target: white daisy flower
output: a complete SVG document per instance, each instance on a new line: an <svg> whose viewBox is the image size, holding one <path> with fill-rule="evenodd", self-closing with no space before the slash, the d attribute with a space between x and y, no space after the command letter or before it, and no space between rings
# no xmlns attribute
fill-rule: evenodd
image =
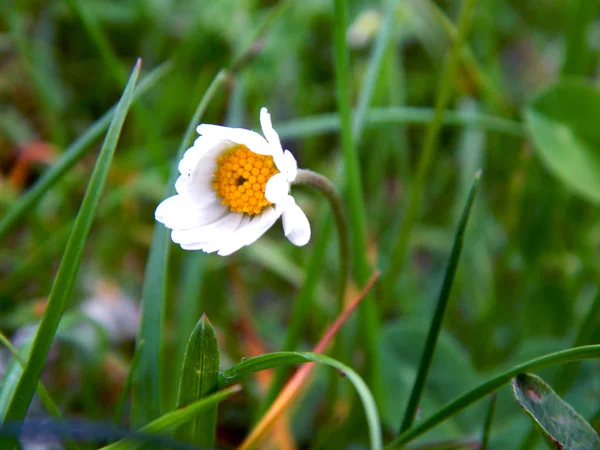
<svg viewBox="0 0 600 450"><path fill-rule="evenodd" d="M226 256L254 242L266 232L281 216L285 235L294 245L303 246L309 242L311 231L307 217L290 194L290 186L297 174L297 162L289 150L283 150L278 135L272 126L270 115L265 107L260 110L260 119L264 137L250 130L205 124L198 125L197 132L201 135L185 153L178 167L180 175L175 184L177 194L158 204L154 218L172 230L171 239L185 250L201 250Z"/></svg>

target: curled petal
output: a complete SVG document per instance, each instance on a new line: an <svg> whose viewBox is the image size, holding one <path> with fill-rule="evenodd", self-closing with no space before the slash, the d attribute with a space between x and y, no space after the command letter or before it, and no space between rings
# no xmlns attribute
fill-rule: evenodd
<svg viewBox="0 0 600 450"><path fill-rule="evenodd" d="M309 222L305 214L299 206L295 202L292 196L288 196L288 200L282 215L283 228L285 236L296 246L304 246L309 242L311 235L311 230Z"/></svg>

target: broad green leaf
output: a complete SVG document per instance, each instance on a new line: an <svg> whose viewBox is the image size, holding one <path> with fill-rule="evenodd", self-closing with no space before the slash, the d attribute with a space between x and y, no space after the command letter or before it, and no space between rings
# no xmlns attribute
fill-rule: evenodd
<svg viewBox="0 0 600 450"><path fill-rule="evenodd" d="M22 421L25 417L39 380L54 337L58 327L79 268L84 248L102 193L109 169L126 116L132 101L135 86L141 67L141 60L138 60L121 98L117 106L92 174L52 288L47 305L32 345L29 358L13 394L5 415L5 421ZM15 444L15 437L0 437L0 449L11 450Z"/></svg>
<svg viewBox="0 0 600 450"><path fill-rule="evenodd" d="M168 263L170 245L169 230L160 223L155 223L153 237L146 265L144 283L142 288L140 329L137 338L138 363L132 376L132 396L131 413L132 423L139 426L149 422L161 414L161 394L160 385L163 315L165 307ZM201 99L190 121L180 144L173 166L165 192L165 198L174 194L174 184L178 174L177 165L193 136L196 126L199 122L211 99L227 78L227 73L222 70L215 77Z"/></svg>
<svg viewBox="0 0 600 450"><path fill-rule="evenodd" d="M219 349L217 339L211 324L204 313L193 331L188 342L182 368L177 403L178 409L215 392L218 388L219 378ZM210 448L214 446L217 416L217 410L216 406L196 417L192 423L178 429L175 434L175 438L198 446Z"/></svg>
<svg viewBox="0 0 600 450"><path fill-rule="evenodd" d="M56 163L52 165L36 183L12 205L0 220L0 239L4 237L24 216L30 212L43 195L67 173L84 155L96 138L100 136L109 125L116 112L116 107L110 110L88 128L86 132L69 145ZM143 79L135 90L133 100L137 99L157 84L172 68L173 64L165 63L155 69Z"/></svg>
<svg viewBox="0 0 600 450"><path fill-rule="evenodd" d="M514 395L519 403L541 430L549 442L556 448L574 450L592 450L600 448L600 438L594 429L568 404L563 400L540 378L534 375L523 373L514 378L512 382Z"/></svg>
<svg viewBox="0 0 600 450"><path fill-rule="evenodd" d="M170 412L156 419L139 430L139 433L157 433L169 431L187 424L196 418L200 414L208 410L213 409L222 401L234 394L241 391L241 386L234 385L190 404L184 407ZM147 442L139 441L132 438L128 438L109 445L102 448L102 450L134 450L140 448L146 447Z"/></svg>
<svg viewBox="0 0 600 450"><path fill-rule="evenodd" d="M600 114L600 92L584 82L574 81L563 81L553 86L536 97L528 107L525 113L528 128L540 157L550 171L573 190L593 202L600 203L600 129L596 121Z"/></svg>
<svg viewBox="0 0 600 450"><path fill-rule="evenodd" d="M308 352L275 352L251 358L246 359L227 370L221 373L220 386L228 385L261 370L283 366L310 362L314 362L332 367L344 374L347 379L353 384L361 400L366 415L369 431L371 450L377 450L382 449L382 441L380 421L376 405L372 394L365 382L354 370L334 359L324 355Z"/></svg>

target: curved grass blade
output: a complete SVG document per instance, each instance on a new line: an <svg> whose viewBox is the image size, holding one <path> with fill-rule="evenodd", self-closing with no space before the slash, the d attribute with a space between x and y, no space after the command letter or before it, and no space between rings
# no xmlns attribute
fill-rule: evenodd
<svg viewBox="0 0 600 450"><path fill-rule="evenodd" d="M31 212L34 206L46 192L66 174L85 154L95 139L99 137L110 124L116 112L116 105L89 127L86 132L69 145L56 163L48 169L40 179L9 208L0 220L0 240L28 213ZM169 63L165 63L155 69L140 82L133 94L133 102L157 84L174 67Z"/></svg>
<svg viewBox="0 0 600 450"><path fill-rule="evenodd" d="M401 428L401 432L406 431L413 424L417 410L428 376L443 320L451 292L452 286L462 250L465 232L479 182L481 174L479 171L475 177L469 193L466 205L463 211L455 237L449 261L445 272L442 286L435 311L430 326L429 331L420 362L419 367L407 406Z"/></svg>
<svg viewBox="0 0 600 450"><path fill-rule="evenodd" d="M487 381L452 401L428 418L420 421L418 425L401 434L385 447L384 449L403 448L405 444L415 439L437 425L452 417L479 400L494 392L518 375L523 372L537 370L547 367L578 361L600 358L600 345L590 345L565 350L545 355L515 366Z"/></svg>
<svg viewBox="0 0 600 450"><path fill-rule="evenodd" d="M217 339L211 324L204 313L193 330L187 345L182 368L177 403L177 408L181 408L213 393L218 389L219 379L219 349ZM193 421L178 429L175 434L176 439L196 445L210 448L214 447L217 418L217 410L216 406L198 415Z"/></svg>
<svg viewBox="0 0 600 450"><path fill-rule="evenodd" d="M23 421L35 391L54 337L64 310L81 261L83 251L101 196L121 130L133 98L134 89L141 67L141 60L138 60L117 107L101 149L68 242L50 294L47 306L35 336L27 363L16 387L4 418L5 421ZM9 450L15 446L15 437L3 437L0 441L0 448Z"/></svg>
<svg viewBox="0 0 600 450"><path fill-rule="evenodd" d="M144 281L141 298L141 312L140 327L137 340L138 363L132 379L132 393L131 416L133 424L140 426L152 420L161 414L161 399L160 384L161 362L161 341L164 308L166 296L167 275L169 252L169 230L161 224L155 223L153 237L147 261ZM212 98L227 78L227 71L221 70L215 77L201 99L195 112L185 132L177 153L166 189L165 198L173 194L175 181L178 173L176 162L180 159L187 147L203 114Z"/></svg>
<svg viewBox="0 0 600 450"><path fill-rule="evenodd" d="M542 432L550 444L559 449L582 450L600 449L600 438L594 429L568 404L563 400L540 378L532 374L523 373L514 378L512 384L514 395L519 403Z"/></svg>
<svg viewBox="0 0 600 450"><path fill-rule="evenodd" d="M196 418L199 414L216 407L222 401L234 394L240 392L242 388L238 385L234 385L192 403L182 408L170 412L156 419L147 425L141 428L138 432L144 434L165 432L185 425ZM126 439L101 448L104 450L132 450L144 447L146 443L131 439Z"/></svg>
<svg viewBox="0 0 600 450"><path fill-rule="evenodd" d="M471 113L446 110L442 119L442 125L461 127L466 126L519 137L526 137L525 127L521 123L499 117L477 113ZM365 125L371 127L401 123L427 125L433 120L435 113L434 109L422 107L394 106L396 107L376 107L368 109L365 115ZM281 137L286 138L308 137L318 135L337 132L340 127L339 115L335 113L326 113L292 120L278 124L277 131Z"/></svg>
<svg viewBox="0 0 600 450"><path fill-rule="evenodd" d="M308 352L275 352L244 360L221 374L220 385L227 385L236 382L245 377L262 370L288 365L299 364L309 362L314 362L332 367L341 372L352 382L362 402L364 407L369 429L370 441L370 448L374 450L382 449L381 430L379 417L373 396L365 383L359 375L351 368L330 357L320 354Z"/></svg>

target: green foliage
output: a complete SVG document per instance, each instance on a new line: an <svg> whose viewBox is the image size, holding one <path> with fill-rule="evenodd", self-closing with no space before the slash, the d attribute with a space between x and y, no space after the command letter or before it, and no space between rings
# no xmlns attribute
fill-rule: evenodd
<svg viewBox="0 0 600 450"><path fill-rule="evenodd" d="M600 133L595 119L600 113L600 92L585 82L581 81L563 81L545 91L533 100L526 111L527 122L538 152L543 161L552 172L576 192L595 203L600 202L600 153L598 149L600 142Z"/></svg>
<svg viewBox="0 0 600 450"><path fill-rule="evenodd" d="M264 446L314 448L379 446L382 428L389 447L539 449L537 431L512 397L508 383L522 372L535 370L586 419L598 416L599 358L598 341L600 226L597 219L600 196L600 98L595 79L600 70L596 0L513 0L264 1L139 0L134 2L83 0L47 1L0 2L0 330L21 353L0 351L0 416L15 418L81 418L218 448L238 447L281 390L297 364L318 361L337 370L318 371ZM226 258L181 250L152 216L160 200L173 194L178 160L196 137L195 127L202 122L259 130L258 110L266 105L285 146L304 168L327 175L344 195L352 254L342 262L332 213L318 194L293 187L292 193L309 218L313 235L307 247L295 248L282 237L279 223L256 243ZM376 267L383 273L356 315L346 322L325 356L307 354ZM458 222L475 171L484 169L459 264L446 270ZM217 359L209 371L201 369L204 344L217 348L222 365L243 360L218 376L220 383L244 378L244 394L229 399L232 390L214 394ZM134 88L131 83L117 106L130 65L140 56L147 71ZM190 336L204 311L212 321ZM486 403L493 392L498 396L494 418ZM142 446L131 439L114 444L120 449ZM408 405L404 432L394 438ZM132 111L119 134L127 102ZM93 159L110 124L98 161ZM344 285L344 267L354 276ZM17 436L3 435L6 448ZM61 444L73 448L65 432ZM76 442L84 449L98 446Z"/></svg>
<svg viewBox="0 0 600 450"><path fill-rule="evenodd" d="M563 400L540 378L534 375L524 373L517 376L512 382L514 395L519 403L537 425L553 447L577 450L591 450L600 448L600 438L594 429L569 405Z"/></svg>
<svg viewBox="0 0 600 450"><path fill-rule="evenodd" d="M177 400L177 408L181 408L216 391L219 383L219 352L218 343L213 329L207 317L204 313L192 332L187 345L182 367ZM176 439L202 447L213 447L215 443L215 437L217 413L217 408L205 412L197 417L192 423L180 428L175 434Z"/></svg>
<svg viewBox="0 0 600 450"><path fill-rule="evenodd" d="M12 394L12 398L4 415L4 421L20 421L24 419L38 383L55 334L66 307L66 303L77 274L82 257L83 251L107 177L109 169L126 116L133 97L134 89L141 67L141 60L139 60L133 71L117 106L89 183L66 248L45 310L31 347L26 365ZM14 444L14 437L4 437L0 442L0 448L10 449Z"/></svg>

